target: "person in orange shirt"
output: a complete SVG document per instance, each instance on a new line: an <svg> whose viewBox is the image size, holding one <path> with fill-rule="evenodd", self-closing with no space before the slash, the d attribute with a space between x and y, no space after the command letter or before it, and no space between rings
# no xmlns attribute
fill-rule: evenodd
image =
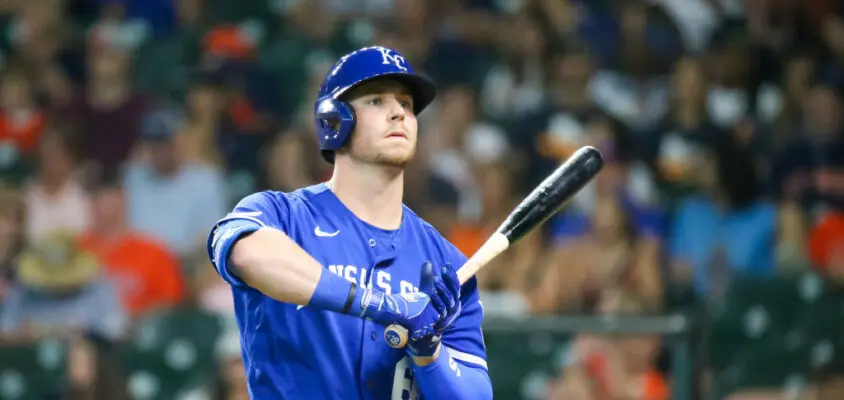
<svg viewBox="0 0 844 400"><path fill-rule="evenodd" d="M808 242L808 247L811 264L814 269L822 274L831 278L836 281L840 282L844 281L844 213L832 211L824 214L818 217L818 221L809 233Z"/></svg>
<svg viewBox="0 0 844 400"><path fill-rule="evenodd" d="M130 229L126 223L124 191L119 181L113 177L102 180L93 188L92 199L92 227L79 238L82 247L96 255L107 272L116 282L125 307L135 318L157 307L169 307L180 303L185 295L185 283L178 259L165 245Z"/></svg>
<svg viewBox="0 0 844 400"><path fill-rule="evenodd" d="M15 70L4 73L0 90L0 144L11 143L19 155L26 157L33 157L38 147L46 122L44 114L36 105L32 90L31 84L25 75Z"/></svg>
<svg viewBox="0 0 844 400"><path fill-rule="evenodd" d="M671 397L671 389L666 379L656 366L656 360L662 339L657 336L603 336L584 334L576 338L572 347L572 361L563 372L562 376L549 386L548 400L577 399L590 400L606 399L667 400ZM653 311L648 302L633 294L617 290L605 290L600 300L599 311L602 315L649 314Z"/></svg>

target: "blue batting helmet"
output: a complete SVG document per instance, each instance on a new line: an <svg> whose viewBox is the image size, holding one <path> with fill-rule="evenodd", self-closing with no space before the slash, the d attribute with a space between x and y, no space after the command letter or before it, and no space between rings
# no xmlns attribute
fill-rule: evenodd
<svg viewBox="0 0 844 400"><path fill-rule="evenodd" d="M376 79L389 78L401 82L407 86L413 98L414 114L420 114L435 98L436 90L433 83L426 78L416 74L406 58L396 51L385 47L375 46L360 49L341 57L324 78L314 108L314 114L319 145L324 158L333 164L334 152L345 144L354 128L355 122L355 115L351 106L342 99L343 95L356 86Z"/></svg>

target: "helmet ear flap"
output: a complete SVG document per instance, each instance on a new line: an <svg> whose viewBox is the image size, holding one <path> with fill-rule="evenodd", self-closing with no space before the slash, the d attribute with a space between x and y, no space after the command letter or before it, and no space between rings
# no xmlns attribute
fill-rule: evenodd
<svg viewBox="0 0 844 400"><path fill-rule="evenodd" d="M330 98L326 98L317 102L315 117L318 133L318 137L321 149L331 151L336 150L344 145L354 128L356 119L353 108L348 103Z"/></svg>

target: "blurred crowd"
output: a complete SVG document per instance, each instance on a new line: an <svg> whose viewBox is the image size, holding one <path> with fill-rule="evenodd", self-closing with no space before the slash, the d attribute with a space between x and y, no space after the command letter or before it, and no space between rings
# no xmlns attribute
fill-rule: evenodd
<svg viewBox="0 0 844 400"><path fill-rule="evenodd" d="M566 209L482 271L479 277L487 316L590 314L659 314L720 300L734 276L768 276L785 271L812 271L833 282L844 278L844 125L841 112L844 77L844 3L831 0L0 0L0 334L5 341L28 341L55 334L73 338L69 392L76 398L120 398L103 349L136 333L148 313L187 306L228 316L232 293L210 267L204 244L211 225L243 195L259 190L291 190L327 179L332 169L318 154L312 117L312 103L324 74L339 55L371 43L395 48L438 83L439 98L420 118L418 158L407 173L406 203L468 255L474 252L523 196L581 145L593 145L603 152L607 167ZM669 391L657 336L617 340L584 336L576 339L574 362L548 388L546 399L668 399ZM220 372L200 398L246 399L236 341L220 343Z"/></svg>

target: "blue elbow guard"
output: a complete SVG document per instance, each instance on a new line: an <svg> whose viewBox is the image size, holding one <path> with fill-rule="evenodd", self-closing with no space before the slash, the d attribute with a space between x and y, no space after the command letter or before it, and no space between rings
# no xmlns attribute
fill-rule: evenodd
<svg viewBox="0 0 844 400"><path fill-rule="evenodd" d="M229 272L228 267L228 257L231 249L238 239L245 234L253 232L264 226L257 221L245 219L232 219L230 220L225 220L217 224L209 237L208 248L207 249L213 265L221 277L230 284L238 286L245 285L241 280Z"/></svg>

